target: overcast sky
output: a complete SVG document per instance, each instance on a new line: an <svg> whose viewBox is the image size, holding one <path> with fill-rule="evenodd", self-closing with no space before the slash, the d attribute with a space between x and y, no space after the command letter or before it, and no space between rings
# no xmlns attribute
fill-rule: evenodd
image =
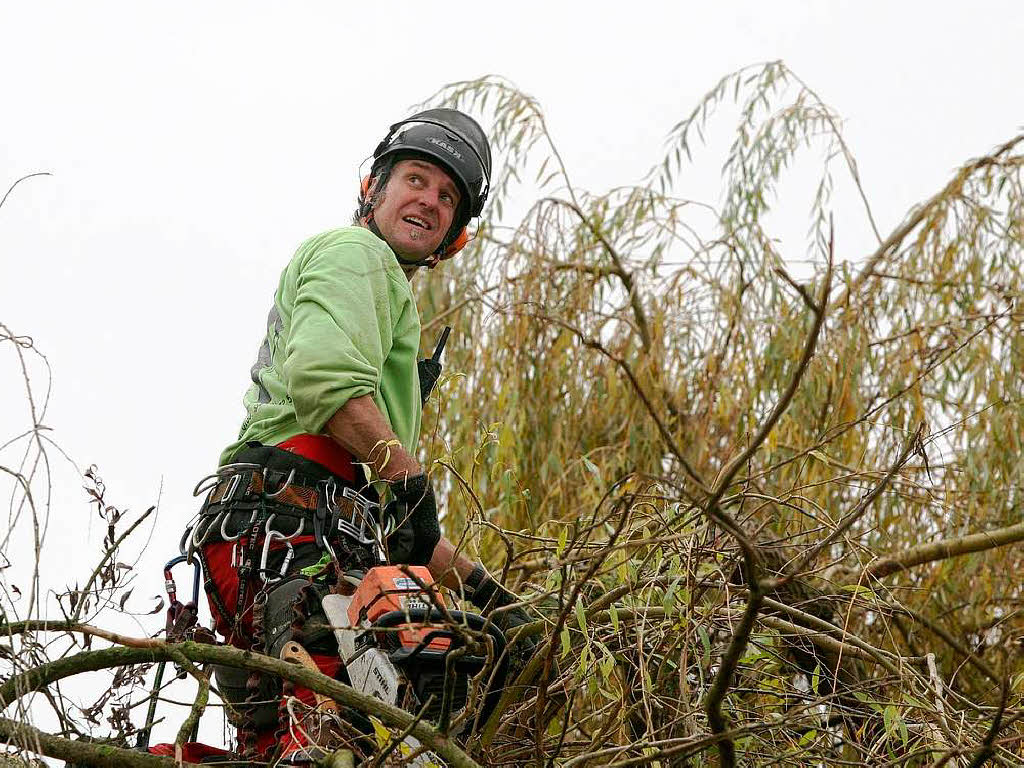
<svg viewBox="0 0 1024 768"><path fill-rule="evenodd" d="M358 168L390 124L447 82L496 72L539 99L575 184L596 192L638 180L659 158L666 133L723 74L752 62L782 58L841 115L881 229L890 231L910 206L933 193L957 165L1013 135L1024 122L1022 2L926 2L508 3L176 2L35 2L2 0L0 12L0 193L25 173L53 173L21 184L0 211L0 322L33 338L53 368L53 393L45 422L63 449L82 467L98 464L112 502L139 512L162 497L157 534L137 596L163 591L157 564L174 554L181 525L196 511L190 490L236 433L243 414L240 401L280 270L303 238L350 221ZM55 587L72 573L86 575L102 530L93 522L74 471L57 466L49 580ZM9 343L0 346L0 445L28 426L20 370ZM712 179L695 177L678 192L714 202L719 191ZM0 450L0 464L17 464L24 442ZM35 385L46 387L38 365Z"/></svg>

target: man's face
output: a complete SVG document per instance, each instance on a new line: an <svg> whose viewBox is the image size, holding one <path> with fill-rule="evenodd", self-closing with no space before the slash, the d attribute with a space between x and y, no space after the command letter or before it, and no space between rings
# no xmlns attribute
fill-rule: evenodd
<svg viewBox="0 0 1024 768"><path fill-rule="evenodd" d="M393 169L384 192L384 197L373 210L373 219L385 240L403 261L419 261L433 254L440 245L451 225L459 202L459 190L448 174L432 163L417 159L406 159L398 162Z"/></svg>

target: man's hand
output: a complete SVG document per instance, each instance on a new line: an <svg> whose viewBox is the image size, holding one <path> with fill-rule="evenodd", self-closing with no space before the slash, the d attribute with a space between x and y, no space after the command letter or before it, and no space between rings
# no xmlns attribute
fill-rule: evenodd
<svg viewBox="0 0 1024 768"><path fill-rule="evenodd" d="M490 614L493 621L504 633L508 642L514 638L516 628L534 621L522 606L509 607L519 602L519 598L508 590L489 575L479 562L464 582L469 600L486 615ZM521 643L525 642L527 646L534 647L537 643L531 638L524 638Z"/></svg>
<svg viewBox="0 0 1024 768"><path fill-rule="evenodd" d="M388 558L393 563L416 565L427 565L431 560L434 550L441 538L435 499L431 484L425 474L419 474L412 477L394 481L389 484L393 500L384 507L383 514L385 524L395 524L397 528L387 539Z"/></svg>

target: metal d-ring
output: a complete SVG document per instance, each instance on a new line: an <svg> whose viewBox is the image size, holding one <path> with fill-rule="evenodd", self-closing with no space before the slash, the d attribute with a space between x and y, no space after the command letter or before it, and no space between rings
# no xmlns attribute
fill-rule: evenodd
<svg viewBox="0 0 1024 768"><path fill-rule="evenodd" d="M221 479L219 470L205 477L197 483L195 488L192 489L192 495L197 496L202 493L205 493L212 488L216 488ZM206 485L203 483L209 483Z"/></svg>

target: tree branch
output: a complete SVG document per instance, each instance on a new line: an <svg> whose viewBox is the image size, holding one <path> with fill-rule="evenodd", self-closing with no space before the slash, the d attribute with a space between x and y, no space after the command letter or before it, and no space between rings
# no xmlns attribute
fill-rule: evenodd
<svg viewBox="0 0 1024 768"><path fill-rule="evenodd" d="M729 727L728 719L722 711L722 705L738 664L744 653L764 598L760 577L760 560L756 545L746 534L738 522L720 508L719 502L739 469L753 457L792 401L813 355L823 326L831 288L834 253L834 232L829 237L827 256L827 269L819 300L807 302L814 316L814 322L806 340L801 358L784 393L745 450L731 460L720 473L705 507L708 517L734 537L743 553L746 578L749 594L742 618L730 642L707 696L705 707L712 732L717 735L725 733ZM734 767L736 759L734 743L731 738L724 738L717 744L722 764L728 768Z"/></svg>
<svg viewBox="0 0 1024 768"><path fill-rule="evenodd" d="M771 590L781 586L800 573L825 549L830 546L848 530L867 510L888 486L891 481L904 465L918 445L924 427L923 422L911 438L907 441L896 460L882 479L855 507L836 527L829 535L802 554L795 564L787 567L785 576L772 582L767 588Z"/></svg>
<svg viewBox="0 0 1024 768"><path fill-rule="evenodd" d="M953 190L959 189L970 175L984 167L994 164L999 157L1011 150L1024 139L1024 134L1020 134L998 147L995 152L972 161L960 169L949 183L907 218L903 224L893 231L868 259L864 267L851 282L848 288L835 303L840 307L845 307L850 300L874 274L876 268L926 217L937 204L948 197Z"/></svg>
<svg viewBox="0 0 1024 768"><path fill-rule="evenodd" d="M148 509L113 542L90 576L85 586L80 592L75 608L70 618L71 622L77 622L86 602L85 598L91 589L96 579L109 559L115 555L119 547L123 542L157 508L153 506Z"/></svg>
<svg viewBox="0 0 1024 768"><path fill-rule="evenodd" d="M87 624L66 620L35 619L7 624L0 624L0 634L10 636L36 631L49 632L75 632L104 639L114 644L134 648L152 648L161 645L164 641L151 638L141 638L123 635L106 630Z"/></svg>
<svg viewBox="0 0 1024 768"><path fill-rule="evenodd" d="M24 723L0 717L0 740L26 748L48 757L63 760L69 765L86 765L101 768L170 768L178 766L199 766L193 763L180 762L170 757L162 757L115 746L84 741L74 741L49 734Z"/></svg>
<svg viewBox="0 0 1024 768"><path fill-rule="evenodd" d="M607 252L613 264L612 273L618 277L627 293L640 336L643 349L648 355L652 350L652 339L649 323L643 308L632 274L626 270L621 256L600 229L591 222L577 204L556 198L544 198L549 202L566 207L573 211L599 241Z"/></svg>
<svg viewBox="0 0 1024 768"><path fill-rule="evenodd" d="M946 559L1008 545L1024 540L1024 523L1017 524L989 531L941 540L916 546L897 554L886 556L869 564L863 571L863 575L878 578L883 578L896 572L926 563Z"/></svg>

